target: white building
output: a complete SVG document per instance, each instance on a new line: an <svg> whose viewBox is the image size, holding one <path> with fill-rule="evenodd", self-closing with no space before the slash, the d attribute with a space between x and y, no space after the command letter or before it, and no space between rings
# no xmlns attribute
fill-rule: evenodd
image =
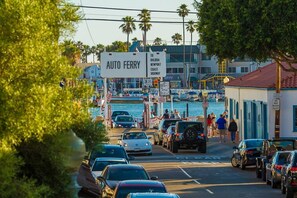
<svg viewBox="0 0 297 198"><path fill-rule="evenodd" d="M278 96L275 89L276 75L276 63L272 63L245 75L237 78L229 82L225 85L226 107L229 112L229 118L235 118L238 124L240 133L240 139L257 138L275 138L275 109L279 107L280 109L280 137L297 137L297 73L281 71L281 90L279 96L279 106L276 99Z"/></svg>

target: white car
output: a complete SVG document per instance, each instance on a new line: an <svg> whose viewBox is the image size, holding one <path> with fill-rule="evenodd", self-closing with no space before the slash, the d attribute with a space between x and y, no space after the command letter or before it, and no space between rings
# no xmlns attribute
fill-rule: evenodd
<svg viewBox="0 0 297 198"><path fill-rule="evenodd" d="M99 157L101 158L96 158L91 169L92 176L93 176L96 181L97 177L101 175L101 173L103 170L107 165L118 164L128 164L128 162L125 158L107 157Z"/></svg>
<svg viewBox="0 0 297 198"><path fill-rule="evenodd" d="M118 143L124 147L128 155L129 154L143 154L152 155L152 145L149 139L152 137L148 137L145 132L139 131L141 132L135 132L137 131L133 132L124 132L118 142Z"/></svg>

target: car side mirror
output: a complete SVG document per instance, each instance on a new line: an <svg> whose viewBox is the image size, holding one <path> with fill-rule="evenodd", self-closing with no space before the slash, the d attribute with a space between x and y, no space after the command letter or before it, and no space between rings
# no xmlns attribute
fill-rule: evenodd
<svg viewBox="0 0 297 198"><path fill-rule="evenodd" d="M153 137L149 136L148 139L151 139Z"/></svg>
<svg viewBox="0 0 297 198"><path fill-rule="evenodd" d="M149 179L154 180L158 180L158 176L153 176Z"/></svg>

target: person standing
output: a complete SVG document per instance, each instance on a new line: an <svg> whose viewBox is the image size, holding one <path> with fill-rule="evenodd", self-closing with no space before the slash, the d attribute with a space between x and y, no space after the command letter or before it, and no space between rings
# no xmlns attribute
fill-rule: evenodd
<svg viewBox="0 0 297 198"><path fill-rule="evenodd" d="M235 136L238 129L237 124L233 118L230 120L230 123L228 127L228 131L230 131L231 135L231 140L234 144L235 142Z"/></svg>
<svg viewBox="0 0 297 198"><path fill-rule="evenodd" d="M213 119L210 114L208 114L207 121L207 127L208 133L208 137L212 137L213 135L212 127L213 123Z"/></svg>
<svg viewBox="0 0 297 198"><path fill-rule="evenodd" d="M181 119L181 117L178 111L175 109L174 112L174 118L177 119Z"/></svg>
<svg viewBox="0 0 297 198"><path fill-rule="evenodd" d="M226 142L225 135L226 137L226 121L223 115L224 114L221 114L219 119L216 122L217 128L219 132L220 138L220 142L224 142L222 141Z"/></svg>

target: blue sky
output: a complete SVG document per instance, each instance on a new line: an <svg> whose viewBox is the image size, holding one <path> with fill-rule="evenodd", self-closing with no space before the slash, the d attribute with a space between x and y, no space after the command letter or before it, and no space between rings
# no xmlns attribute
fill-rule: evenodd
<svg viewBox="0 0 297 198"><path fill-rule="evenodd" d="M99 44L107 45L117 40L126 42L126 34L123 33L119 27L123 22L92 21L81 21L77 27L77 31L73 38L76 41L80 41L91 46ZM77 5L92 6L114 8L140 9L157 10L176 11L181 4L186 4L191 12L195 12L192 4L195 0L103 0L68 0ZM147 34L148 43L152 43L155 38L159 37L169 45L172 44L171 36L177 33L182 34L182 24L161 24L153 23L151 29ZM131 16L137 20L140 18L137 15L141 12L135 11L119 11L100 9L90 9L84 8L80 11L84 12L86 18L116 19L121 19L126 16ZM182 18L176 13L155 13L151 13L151 20L162 21L182 21ZM130 39L136 37L141 40L142 34L138 27L138 23L136 23L137 29L130 35ZM189 14L185 19L185 21L194 20L196 22L197 18L195 14ZM190 33L186 32L186 41L189 45L190 39ZM193 33L193 41L198 41L198 33Z"/></svg>

